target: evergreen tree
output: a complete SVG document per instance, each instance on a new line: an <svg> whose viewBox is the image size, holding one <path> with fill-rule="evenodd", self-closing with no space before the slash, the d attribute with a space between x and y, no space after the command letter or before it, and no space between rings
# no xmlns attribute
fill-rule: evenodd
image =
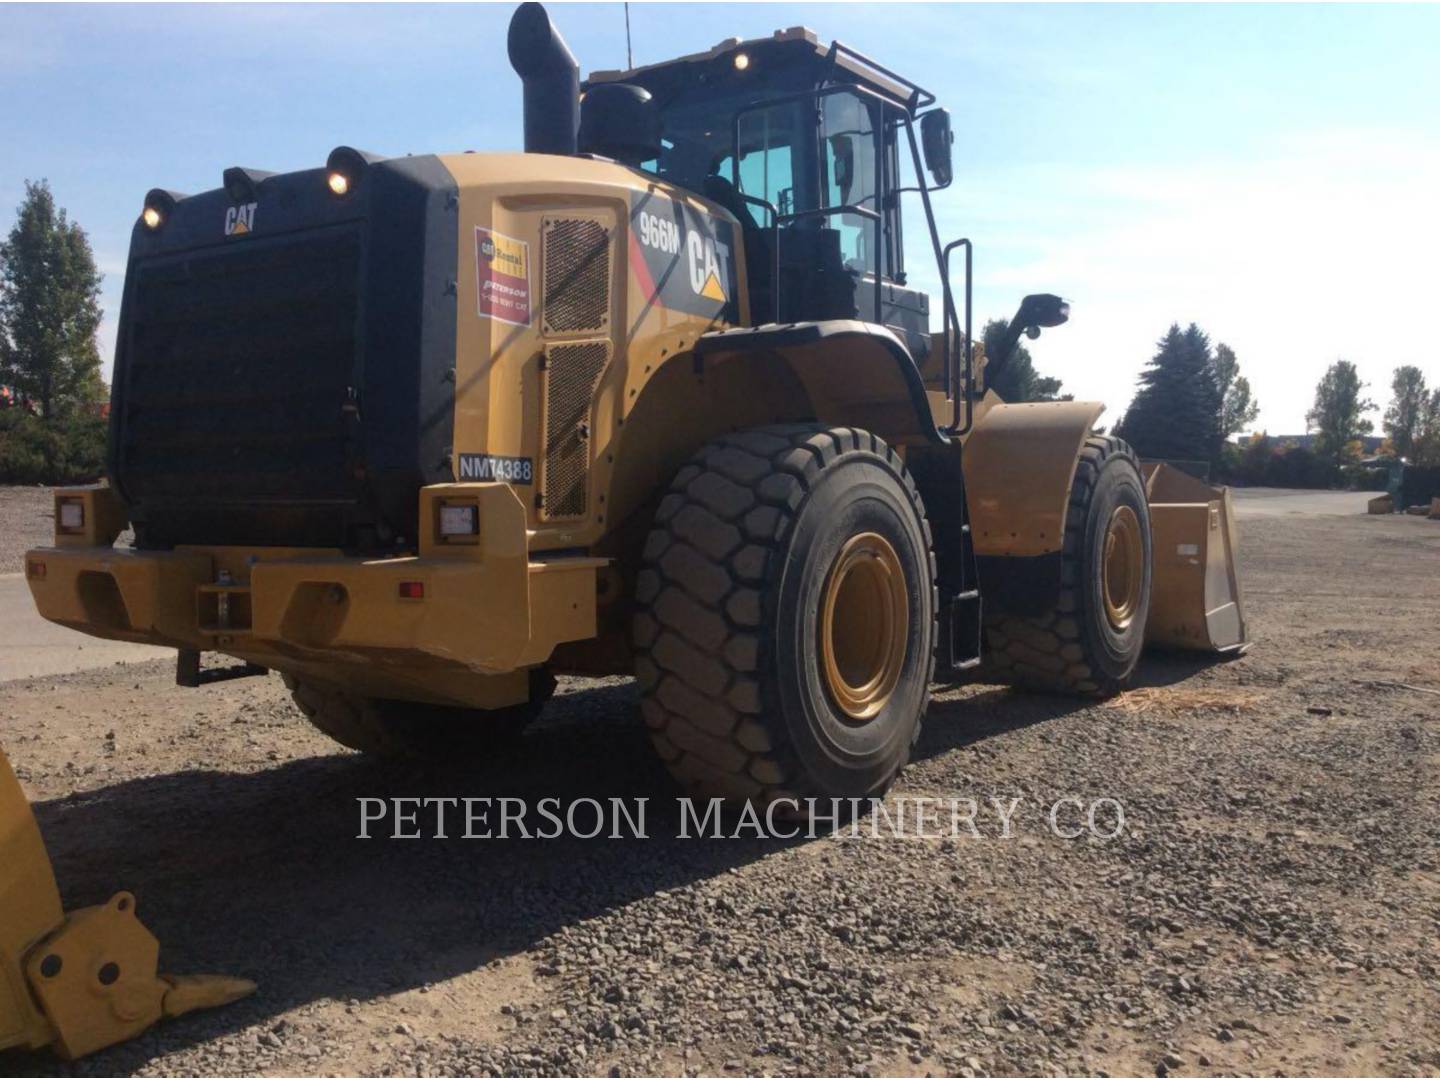
<svg viewBox="0 0 1440 1080"><path fill-rule="evenodd" d="M1007 403L1065 400L1072 400L1074 395L1060 395L1061 379L1039 375L1035 368L1031 355L1023 342L1015 346L1008 363L1000 371L998 378L987 384L987 388L992 389ZM990 320L985 325L982 336L987 359L990 364L998 362L1000 349L1008 324L1003 320Z"/></svg>
<svg viewBox="0 0 1440 1080"><path fill-rule="evenodd" d="M1353 441L1372 432L1374 424L1362 414L1375 408L1374 402L1362 397L1364 386L1353 363L1340 359L1331 365L1317 385L1314 403L1306 418L1308 427L1316 432L1315 452L1320 459L1332 465L1339 465L1345 458L1347 446Z"/></svg>
<svg viewBox="0 0 1440 1080"><path fill-rule="evenodd" d="M1384 413L1383 426L1397 454L1403 457L1411 456L1416 438L1426 417L1431 397L1424 375L1418 367L1404 364L1394 370L1392 381L1393 400Z"/></svg>
<svg viewBox="0 0 1440 1080"><path fill-rule="evenodd" d="M1211 461L1218 452L1216 432L1223 399L1217 387L1208 337L1193 323L1183 331L1174 323L1157 345L1157 352L1140 376L1138 391L1116 432L1130 444L1142 458Z"/></svg>
<svg viewBox="0 0 1440 1080"><path fill-rule="evenodd" d="M47 181L25 184L26 194L6 243L0 245L0 384L8 385L48 423L60 420L81 408L94 404L104 393L96 335L102 313L99 304L100 278L85 231L57 209Z"/></svg>

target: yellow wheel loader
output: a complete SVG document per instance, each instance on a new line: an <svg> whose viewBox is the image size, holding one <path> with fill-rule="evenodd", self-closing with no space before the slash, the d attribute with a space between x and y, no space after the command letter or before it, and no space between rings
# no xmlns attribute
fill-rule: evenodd
<svg viewBox="0 0 1440 1080"><path fill-rule="evenodd" d="M881 795L909 759L935 678L983 667L986 677L1065 694L1112 695L1130 681L1145 642L1232 652L1246 643L1233 565L1234 529L1227 494L1163 467L1144 467L1120 439L1094 434L1100 403L1004 404L990 388L1020 338L1067 321L1068 304L1052 294L1026 296L994 356L971 340L971 243L939 236L931 199L953 181L950 117L927 90L853 49L798 28L588 80L540 5L522 4L511 21L507 49L524 89L524 152L385 157L340 146L322 167L283 175L232 166L216 189L193 195L152 189L133 231L116 347L107 485L57 492L55 544L27 553L26 578L44 617L95 636L174 647L181 684L272 670L282 674L305 716L341 744L382 755L489 753L541 710L558 674L635 674L654 747L686 792L737 800ZM3 955L16 1001L45 1004L27 961L53 909ZM938 297L912 286L906 261L922 254ZM1 894L9 905L34 903L39 884ZM238 666L201 669L202 653L227 654ZM29 822L17 793L6 813ZM45 1041L38 1019L22 1037Z"/></svg>

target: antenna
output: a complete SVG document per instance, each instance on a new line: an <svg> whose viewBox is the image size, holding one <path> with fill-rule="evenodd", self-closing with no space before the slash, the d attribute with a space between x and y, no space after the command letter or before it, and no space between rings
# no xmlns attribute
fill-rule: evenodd
<svg viewBox="0 0 1440 1080"><path fill-rule="evenodd" d="M631 41L629 2L625 0L624 7L626 34L627 56L627 70L634 68Z"/></svg>

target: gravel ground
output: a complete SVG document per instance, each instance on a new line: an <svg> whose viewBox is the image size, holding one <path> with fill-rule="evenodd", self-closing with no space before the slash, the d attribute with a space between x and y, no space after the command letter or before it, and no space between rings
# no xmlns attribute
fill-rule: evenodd
<svg viewBox="0 0 1440 1080"><path fill-rule="evenodd" d="M38 812L68 904L95 903L120 886L138 893L140 914L161 939L167 970L224 970L258 979L259 994L229 1008L160 1025L139 1039L66 1067L43 1055L0 1055L0 1070L23 1074L678 1073L867 1074L1433 1074L1440 1070L1440 696L1411 688L1440 686L1440 526L1415 518L1289 517L1242 520L1242 571L1256 645L1247 657L1216 665L1181 656L1148 657L1140 688L1101 706L1034 697L982 685L941 688L895 798L976 798L978 838L902 839L842 833L813 840L677 840L672 788L648 754L630 683L570 681L518 755L436 774L379 766L337 750L303 724L273 676L180 691L162 663L0 685L0 735ZM358 796L649 796L649 840L356 840ZM1116 840L1057 838L1046 825L1046 809L1065 796L1119 799L1127 825ZM1007 840L989 799L1018 799Z"/></svg>
<svg viewBox="0 0 1440 1080"><path fill-rule="evenodd" d="M0 485L0 552L0 574L24 572L23 555L29 547L51 544L54 532L53 488L42 486L16 486Z"/></svg>

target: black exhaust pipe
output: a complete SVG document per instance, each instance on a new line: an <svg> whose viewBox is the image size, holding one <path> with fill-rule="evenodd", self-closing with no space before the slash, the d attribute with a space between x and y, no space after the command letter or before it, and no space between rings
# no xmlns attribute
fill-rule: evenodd
<svg viewBox="0 0 1440 1080"><path fill-rule="evenodd" d="M524 120L524 148L526 152L571 155L576 154L579 119L579 69L577 61L540 3L527 1L519 6L512 17L508 33L508 52L511 64L523 82Z"/></svg>

